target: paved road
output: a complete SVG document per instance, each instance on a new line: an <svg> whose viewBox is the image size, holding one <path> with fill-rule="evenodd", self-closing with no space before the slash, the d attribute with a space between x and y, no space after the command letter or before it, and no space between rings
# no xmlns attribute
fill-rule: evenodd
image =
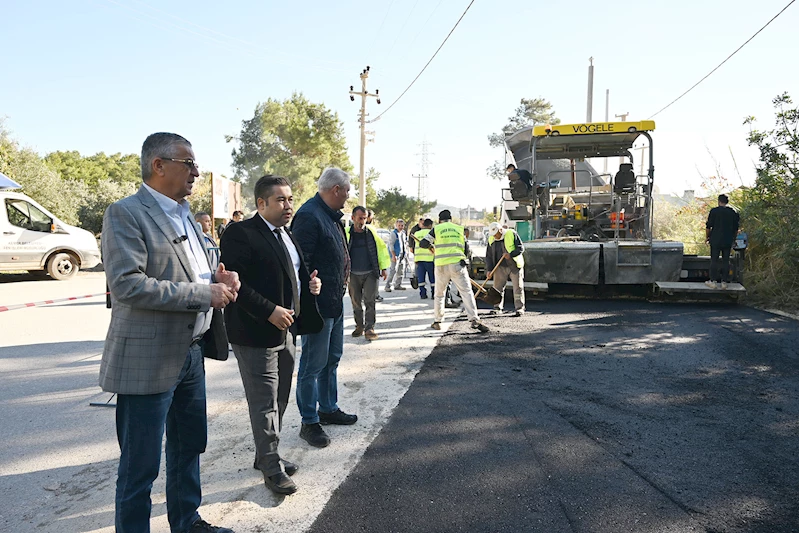
<svg viewBox="0 0 799 533"><path fill-rule="evenodd" d="M114 409L90 407L89 402L105 402L112 397L97 386L100 355L110 316L103 297L0 313L0 494L0 531L51 533L112 533L114 490L118 453L114 429ZM239 533L270 531L298 533L306 530L321 511L335 488L345 479L384 424L442 334L428 328L433 316L430 301L419 301L410 291L389 293L378 307L378 341L372 342L345 336L345 354L339 370L339 402L344 410L358 414L360 422L354 426L329 428L334 443L321 451L310 447L298 437L300 421L296 407L286 411L280 453L301 466L294 478L301 490L290 498L277 497L264 487L262 477L251 468L254 448L242 386L235 360L206 362L209 424L209 443L201 462L204 499L200 512L210 522L229 526ZM38 281L28 276L0 277L0 306L105 292L103 273L82 273L68 282ZM164 472L154 485L152 532L168 532L164 499ZM348 334L354 326L350 311L345 311L345 324Z"/></svg>
<svg viewBox="0 0 799 533"><path fill-rule="evenodd" d="M372 344L347 336L340 378L341 404L362 418L357 426L331 429L335 443L323 450L312 449L298 439L299 416L290 408L281 445L287 456L301 465L298 494L285 498L272 496L249 466L253 451L245 404L235 361L208 363L209 447L202 461L205 498L201 513L211 521L231 526L239 533L267 531L470 532L784 532L799 531L799 323L747 308L617 302L546 301L529 304L534 312L520 319L498 317L487 320L495 331L483 338L458 322L446 336L430 330L431 304L408 292L387 294L378 308L380 340ZM89 407L87 402L110 398L96 387L98 362L109 314L102 298L0 313L0 421L0 531L111 533L117 448L113 431L113 410ZM0 305L103 292L103 274L86 273L69 282L0 280ZM153 532L166 531L162 475L154 489Z"/></svg>
<svg viewBox="0 0 799 533"><path fill-rule="evenodd" d="M388 423L311 528L309 532L569 532L602 533L633 532L686 532L775 533L799 531L799 329L796 322L744 307L689 306L613 301L549 301L528 306L537 311L522 318L495 318L487 320L496 331L481 337L461 322L451 329L428 359Z"/></svg>

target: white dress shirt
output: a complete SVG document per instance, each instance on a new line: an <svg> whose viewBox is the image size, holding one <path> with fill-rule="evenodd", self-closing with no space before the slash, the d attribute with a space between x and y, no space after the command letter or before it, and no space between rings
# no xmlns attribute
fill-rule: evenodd
<svg viewBox="0 0 799 533"><path fill-rule="evenodd" d="M156 200L170 221L179 238L183 236L188 237L180 242L188 258L193 272L198 283L210 285L212 280L212 272L203 246L198 238L194 229L196 222L192 219L188 202L184 199L178 202L157 191L145 183L143 184ZM213 309L209 308L207 312L198 312L193 333L194 338L202 336L210 327Z"/></svg>
<svg viewBox="0 0 799 533"><path fill-rule="evenodd" d="M280 227L281 231L280 234L285 245L289 252L293 265L297 287L298 298L301 293L300 274L299 275L300 263L300 257L296 247L292 240L286 232L285 227ZM259 213L259 215L273 233L278 228L268 221Z"/></svg>

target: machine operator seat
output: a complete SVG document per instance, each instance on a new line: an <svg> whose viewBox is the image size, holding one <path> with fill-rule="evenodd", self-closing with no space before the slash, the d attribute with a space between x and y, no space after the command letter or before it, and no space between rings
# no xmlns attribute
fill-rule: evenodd
<svg viewBox="0 0 799 533"><path fill-rule="evenodd" d="M529 172L525 170L519 170L517 169L508 175L509 181L509 185L511 192L511 196L513 200L524 202L530 200L531 176Z"/></svg>
<svg viewBox="0 0 799 533"><path fill-rule="evenodd" d="M630 163L621 163L619 169L619 170L614 179L614 184L613 189L615 194L631 193L635 191L635 183L636 179L633 170L633 165Z"/></svg>

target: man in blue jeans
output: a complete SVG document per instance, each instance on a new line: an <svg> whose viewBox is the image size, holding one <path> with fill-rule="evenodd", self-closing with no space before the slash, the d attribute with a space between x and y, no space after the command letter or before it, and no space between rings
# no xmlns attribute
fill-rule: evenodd
<svg viewBox="0 0 799 533"><path fill-rule="evenodd" d="M291 230L302 251L305 263L310 271L316 270L322 286L317 302L324 324L320 333L301 336L302 347L297 380L296 397L302 420L300 437L315 447L327 447L331 441L320 424L352 425L357 421L357 415L343 413L337 403L337 369L343 353L343 298L350 272L350 262L344 227L341 221L343 208L348 198L350 187L350 176L339 168L326 168L318 180L318 193L297 211L292 222Z"/></svg>
<svg viewBox="0 0 799 533"><path fill-rule="evenodd" d="M214 273L199 228L191 217L186 196L190 195L198 172L190 142L172 133L156 133L145 139L141 154L142 184L137 193L110 205L105 213L102 246L106 280L111 293L112 313L101 362L99 383L104 391L117 393L116 429L120 452L115 504L115 532L120 533L146 533L150 532L151 490L159 472L163 437L166 431L166 504L171 533L233 533L231 529L213 526L201 519L198 510L202 499L199 458L207 443L206 392L203 356L226 360L228 343L220 310L237 299L240 283L237 274L219 265Z"/></svg>

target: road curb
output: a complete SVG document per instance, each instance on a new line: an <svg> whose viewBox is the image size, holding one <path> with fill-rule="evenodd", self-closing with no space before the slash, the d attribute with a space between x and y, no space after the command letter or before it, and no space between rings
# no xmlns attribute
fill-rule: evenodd
<svg viewBox="0 0 799 533"><path fill-rule="evenodd" d="M799 321L799 315L794 314L779 310L760 307L754 306L754 308L759 310L797 321Z"/></svg>

